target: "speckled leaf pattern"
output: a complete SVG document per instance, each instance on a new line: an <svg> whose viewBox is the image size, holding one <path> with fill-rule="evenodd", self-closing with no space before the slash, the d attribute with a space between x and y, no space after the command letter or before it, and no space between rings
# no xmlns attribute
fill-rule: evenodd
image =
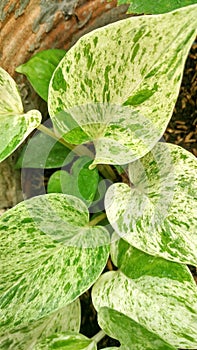
<svg viewBox="0 0 197 350"><path fill-rule="evenodd" d="M164 0L166 1L160 0L153 0L149 1L145 0L118 0L118 5L126 4L130 4L127 13L140 14L159 14L169 12L182 7L188 6L194 4L196 4L196 0Z"/></svg>
<svg viewBox="0 0 197 350"><path fill-rule="evenodd" d="M14 350L18 349L23 350L33 350L36 343L39 339L39 341L55 333L59 333L67 331L72 331L79 332L80 326L81 314L80 303L78 298L77 300L63 308L54 312L48 316L47 316L29 324L17 330L11 330L11 332L6 332L2 335L0 335L0 346L1 350Z"/></svg>
<svg viewBox="0 0 197 350"><path fill-rule="evenodd" d="M96 103L94 104L76 106L69 110L70 115L69 122L76 119L79 127L72 126L72 130L67 129L68 133L63 135L64 139L68 142L76 144L93 140L96 152L96 158L91 167L94 167L95 164L103 163L120 164L127 163L136 159L147 153L147 149L154 146L155 142L155 134L149 132L152 127L151 121L146 118L132 108L130 107ZM59 133L62 132L62 126L64 129L65 119L62 120L62 112L56 127Z"/></svg>
<svg viewBox="0 0 197 350"><path fill-rule="evenodd" d="M0 145L0 161L2 161L10 155L26 138L36 127L38 127L41 121L41 116L40 112L36 110L32 110L24 114L22 103L16 84L9 74L4 70L0 66L0 128L1 132Z"/></svg>
<svg viewBox="0 0 197 350"><path fill-rule="evenodd" d="M197 22L197 6L193 5L162 15L133 17L117 22L96 30L82 37L68 52L55 71L49 87L49 112L55 128L68 141L75 140L76 144L94 139L96 153L94 164L102 163L121 164L128 163L146 154L161 137L170 119L179 90L185 61L190 47L195 37ZM130 107L130 113L125 110L122 105Z"/></svg>
<svg viewBox="0 0 197 350"><path fill-rule="evenodd" d="M129 165L129 176L132 184L130 188L127 184L121 183L113 184L107 191L105 199L105 206L108 219L110 223L118 234L132 245L141 250L150 254L162 257L174 261L193 265L197 265L197 164L196 158L190 153L177 145L158 143L145 157Z"/></svg>
<svg viewBox="0 0 197 350"><path fill-rule="evenodd" d="M54 350L61 347L61 350L97 350L97 347L95 342L81 334L68 332L69 333L63 333L52 335L44 340L40 342L35 346L35 350Z"/></svg>
<svg viewBox="0 0 197 350"><path fill-rule="evenodd" d="M126 344L126 349L139 350L176 350L176 348L168 344L159 337L128 317L121 313L106 307L104 307L99 310L98 315L98 322L100 326L105 332L107 334L111 337L119 340L121 344Z"/></svg>
<svg viewBox="0 0 197 350"><path fill-rule="evenodd" d="M50 49L48 50L44 50L36 54L27 62L23 64L16 68L16 71L25 75L28 79L36 92L47 102L48 96L48 88L50 80L54 71L58 64L65 55L67 51L58 49Z"/></svg>
<svg viewBox="0 0 197 350"><path fill-rule="evenodd" d="M2 311L0 332L25 325L29 322L46 316L62 308L73 301L93 284L99 276L104 268L108 258L109 246L109 235L107 230L101 226L92 227L88 225L89 215L86 205L79 199L75 197L61 194L49 194L36 197L19 204L2 215L0 222L1 248L1 286L0 303Z"/></svg>
<svg viewBox="0 0 197 350"><path fill-rule="evenodd" d="M155 276L145 272L141 268L141 276L134 278L130 278L124 275L120 270L116 271L108 272L101 276L94 286L92 293L93 303L97 311L104 306L115 310L122 313L127 316L150 332L155 334L169 344L178 348L189 348L193 349L197 347L197 341L196 337L197 331L197 291L195 281L191 282L191 278L188 271L186 275L186 267L182 264L183 273L174 278L170 278L164 274L160 276ZM173 262L168 262L173 268Z"/></svg>

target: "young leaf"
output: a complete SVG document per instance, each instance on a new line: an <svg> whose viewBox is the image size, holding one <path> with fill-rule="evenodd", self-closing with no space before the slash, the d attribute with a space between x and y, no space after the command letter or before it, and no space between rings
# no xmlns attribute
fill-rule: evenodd
<svg viewBox="0 0 197 350"><path fill-rule="evenodd" d="M1 350L13 350L18 349L22 350L33 349L37 341L44 339L52 334L59 333L67 331L72 331L79 332L80 326L80 320L81 316L80 303L78 298L77 300L63 308L54 312L48 316L47 316L16 330L11 330L10 332L6 332L0 336L0 346Z"/></svg>
<svg viewBox="0 0 197 350"><path fill-rule="evenodd" d="M128 163L145 155L162 136L171 117L176 99L178 95L184 66L188 51L196 35L197 6L193 5L162 15L134 17L117 22L96 30L82 37L68 52L55 71L49 86L49 112L55 128L68 141L77 144L93 140L96 148L96 157L93 165L100 163L123 164Z"/></svg>
<svg viewBox="0 0 197 350"><path fill-rule="evenodd" d="M169 1L157 0L153 0L149 1L145 0L118 0L118 5L125 4L130 4L127 13L142 14L160 14L172 11L176 9L194 4L196 4L196 0L173 0Z"/></svg>
<svg viewBox="0 0 197 350"><path fill-rule="evenodd" d="M48 184L48 193L57 192L68 194L72 194L81 199L88 205L93 201L97 190L99 178L98 171L97 169L89 170L89 166L91 162L91 158L84 156L76 160L73 165L71 169L71 175L66 171L62 170L55 172L50 178Z"/></svg>
<svg viewBox="0 0 197 350"><path fill-rule="evenodd" d="M89 215L86 205L79 199L75 197L61 194L50 194L32 198L19 204L2 215L0 219L1 257L1 288L0 297L1 313L0 332L22 326L46 316L72 302L92 285L105 267L109 251L109 233L103 226L92 227L88 225Z"/></svg>
<svg viewBox="0 0 197 350"><path fill-rule="evenodd" d="M131 187L123 183L118 183L114 184L108 189L105 199L105 204L107 216L110 223L116 232L133 246L149 254L159 256L174 261L193 265L197 265L197 242L196 238L197 226L196 206L197 180L197 164L196 159L191 153L176 145L162 143L158 143L145 157L129 165L129 176L133 186Z"/></svg>
<svg viewBox="0 0 197 350"><path fill-rule="evenodd" d="M36 92L47 102L48 96L48 89L50 80L55 69L63 57L65 56L66 52L65 50L55 49L45 50L40 52L36 54L26 63L21 65L16 68L16 72L24 74L28 79Z"/></svg>
<svg viewBox="0 0 197 350"><path fill-rule="evenodd" d="M28 111L27 113L24 113L22 103L16 84L9 74L4 70L0 66L0 128L1 132L0 145L0 161L2 161L10 155L26 138L36 127L38 127L41 121L41 115L39 111L35 110Z"/></svg>
<svg viewBox="0 0 197 350"><path fill-rule="evenodd" d="M169 277L164 275L154 276L154 274L144 272L142 267L139 277L132 278L126 277L120 270L116 271L108 272L101 276L93 287L92 295L94 307L98 310L105 306L113 309L127 316L144 328L148 331L154 334L169 344L178 348L197 348L197 342L196 338L197 330L197 291L195 281L191 282L190 273L188 272L188 277L184 278L186 275L186 267L181 265L184 272L178 276L174 278ZM176 264L172 262L168 262L170 271L170 266L175 270Z"/></svg>
<svg viewBox="0 0 197 350"><path fill-rule="evenodd" d="M35 350L54 350L58 348L58 349L67 350L97 350L97 347L95 342L81 334L77 333L66 332L68 333L56 334L52 335L44 340L37 343L35 347Z"/></svg>
<svg viewBox="0 0 197 350"><path fill-rule="evenodd" d="M106 307L102 307L98 313L98 322L100 326L110 337L118 339L121 343L127 346L126 349L141 350L176 350L176 348L167 343L159 337L142 326L130 318L121 313L114 310Z"/></svg>
<svg viewBox="0 0 197 350"><path fill-rule="evenodd" d="M37 132L29 141L28 144L24 147L22 152L16 163L16 168L41 168L43 169L58 168L68 164L68 157L67 157L70 152L71 151L59 142L51 137L41 132Z"/></svg>

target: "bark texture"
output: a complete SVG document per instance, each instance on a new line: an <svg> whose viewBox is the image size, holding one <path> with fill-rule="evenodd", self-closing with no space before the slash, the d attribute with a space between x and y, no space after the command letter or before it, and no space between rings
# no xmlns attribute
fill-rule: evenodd
<svg viewBox="0 0 197 350"><path fill-rule="evenodd" d="M109 1L105 0L33 0L0 0L0 66L4 68L17 82L22 98L25 111L32 109L39 109L44 116L47 112L46 104L36 94L24 76L15 72L15 68L30 59L33 54L46 49L55 48L59 48L68 50L80 37L94 29L127 17L126 13L128 6L126 5L117 6L117 1L113 0ZM18 150L13 155L0 164L0 209L11 207L23 199L20 182L20 172L14 169L14 163Z"/></svg>

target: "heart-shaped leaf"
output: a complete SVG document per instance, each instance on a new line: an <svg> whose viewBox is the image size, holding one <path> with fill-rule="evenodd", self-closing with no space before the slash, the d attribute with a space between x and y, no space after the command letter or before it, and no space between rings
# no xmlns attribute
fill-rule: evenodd
<svg viewBox="0 0 197 350"><path fill-rule="evenodd" d="M97 169L92 170L88 169L91 162L90 158L86 156L82 156L77 160L73 163L71 170L71 174L66 171L62 170L55 172L50 178L48 184L48 193L58 192L67 194L71 194L83 200L88 206L93 201L98 187L99 175Z"/></svg>
<svg viewBox="0 0 197 350"><path fill-rule="evenodd" d="M16 163L16 168L41 168L43 169L58 168L68 164L68 157L67 157L70 152L71 151L59 142L51 137L41 132L36 132L33 136L25 146L21 154Z"/></svg>
<svg viewBox="0 0 197 350"><path fill-rule="evenodd" d="M194 4L196 4L196 0L170 0L172 1L154 0L150 1L144 0L118 0L118 5L126 4L130 4L127 13L144 14L159 14L169 12L182 7L188 6Z"/></svg>
<svg viewBox="0 0 197 350"><path fill-rule="evenodd" d="M93 140L96 148L96 157L93 165L100 163L123 164L128 163L145 155L162 136L171 117L176 99L178 95L184 66L188 51L196 36L197 16L197 5L192 5L166 14L154 16L145 16L130 18L117 22L96 30L84 36L73 46L62 60L55 71L49 86L49 112L56 130L68 141L77 144Z"/></svg>
<svg viewBox="0 0 197 350"><path fill-rule="evenodd" d="M72 196L60 194L50 194L32 198L19 204L2 215L0 222L1 248L1 290L0 297L1 313L0 332L22 326L46 316L72 302L92 285L104 269L109 254L109 233L103 226L92 227L88 225L89 215L86 205L79 199Z"/></svg>
<svg viewBox="0 0 197 350"><path fill-rule="evenodd" d="M153 333L152 333L142 326L130 318L121 313L114 310L106 307L102 307L98 313L98 322L100 326L110 337L118 339L122 344L126 344L126 349L139 350L176 350L176 348L168 344L159 337Z"/></svg>
<svg viewBox="0 0 197 350"><path fill-rule="evenodd" d="M27 113L24 113L22 103L16 84L9 74L4 70L0 66L0 128L1 132L0 145L0 161L2 161L10 155L26 138L36 127L38 127L41 121L41 115L39 111L35 110L28 111Z"/></svg>
<svg viewBox="0 0 197 350"><path fill-rule="evenodd" d="M40 52L36 54L27 62L17 67L16 71L23 74L27 77L34 89L38 94L40 96L47 102L48 96L48 89L50 80L55 69L61 60L65 55L66 51L58 49L51 49L45 50Z"/></svg>
<svg viewBox="0 0 197 350"><path fill-rule="evenodd" d="M106 273L100 277L94 286L92 291L93 303L97 311L104 306L120 312L139 324L139 334L141 339L141 333L140 326L144 328L167 343L179 348L184 348L193 349L197 347L197 342L196 338L197 330L197 291L195 283L191 278L191 274L184 265L180 265L179 270L182 273L177 273L176 268L178 264L168 261L168 267L164 273L160 272L157 277L151 270L155 265L150 266L148 273L146 265L144 271L142 267L136 267L139 275L132 278L127 277L119 270ZM135 267L135 252L134 259L130 258L129 265L133 264ZM175 275L171 279L172 271L175 271ZM170 276L167 275L170 270Z"/></svg>
<svg viewBox="0 0 197 350"><path fill-rule="evenodd" d="M54 350L58 348L58 349L65 350L97 350L97 347L95 342L81 334L72 332L65 332L67 333L56 334L52 335L44 340L40 342L37 343L34 349L37 350Z"/></svg>
<svg viewBox="0 0 197 350"><path fill-rule="evenodd" d="M68 330L78 332L80 327L80 320L81 316L80 303L78 298L77 300L63 308L54 312L48 316L47 316L16 330L12 330L9 332L4 332L4 334L0 336L0 346L1 350L13 350L18 349L22 350L33 349L38 340L40 341L51 335L51 334L64 332Z"/></svg>
<svg viewBox="0 0 197 350"><path fill-rule="evenodd" d="M129 176L133 185L130 187L123 183L118 183L114 184L108 189L105 199L105 206L108 219L110 223L118 234L132 245L145 252L171 260L192 265L197 265L197 217L196 213L197 197L197 162L195 157L191 153L176 145L162 143L158 143L145 157L129 165Z"/></svg>

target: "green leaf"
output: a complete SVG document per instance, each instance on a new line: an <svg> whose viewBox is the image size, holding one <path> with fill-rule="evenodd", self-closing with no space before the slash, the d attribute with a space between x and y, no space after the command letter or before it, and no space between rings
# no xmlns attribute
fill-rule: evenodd
<svg viewBox="0 0 197 350"><path fill-rule="evenodd" d="M165 259L152 256L141 251L135 248L123 239L119 239L118 235L114 233L112 236L111 253L112 260L115 266L116 266L128 277L134 279L140 278L142 276L146 275L154 277L165 278L169 278L173 280L187 281L193 284L193 277L189 272L188 268L183 266L182 264L169 262L169 261Z"/></svg>
<svg viewBox="0 0 197 350"><path fill-rule="evenodd" d="M81 316L80 303L78 298L77 300L63 308L54 312L48 316L47 316L16 330L12 330L1 335L0 336L0 346L1 350L13 350L18 349L22 350L33 349L38 340L44 339L52 334L57 333L68 331L73 331L78 332L80 328L80 320Z"/></svg>
<svg viewBox="0 0 197 350"><path fill-rule="evenodd" d="M106 307L104 307L99 310L98 315L98 322L100 326L110 337L118 339L121 343L127 346L127 349L138 350L176 350L176 348L168 344L159 337L153 333L152 333L133 320L121 313Z"/></svg>
<svg viewBox="0 0 197 350"><path fill-rule="evenodd" d="M96 155L93 165L100 163L119 164L125 164L144 156L162 136L171 117L177 96L179 92L185 60L191 45L194 40L197 23L197 6L193 5L163 15L134 17L123 20L93 31L80 39L68 52L55 71L49 86L49 112L55 128L67 141L77 144L94 140Z"/></svg>
<svg viewBox="0 0 197 350"><path fill-rule="evenodd" d="M48 89L50 80L55 69L58 65L62 58L65 56L66 52L65 50L55 49L45 50L40 52L36 54L26 63L21 65L16 68L16 72L24 74L28 79L36 92L47 102L48 96Z"/></svg>
<svg viewBox="0 0 197 350"><path fill-rule="evenodd" d="M24 113L21 98L18 91L16 84L9 74L4 70L0 66L0 128L1 132L0 145L0 161L2 161L10 155L27 137L36 127L38 127L41 121L41 115L39 111L35 110L28 111L27 113Z"/></svg>
<svg viewBox="0 0 197 350"><path fill-rule="evenodd" d="M113 350L120 349L120 347L106 347L108 348L103 348L103 350ZM122 348L121 347L121 349L122 349Z"/></svg>
<svg viewBox="0 0 197 350"><path fill-rule="evenodd" d="M68 194L72 194L81 199L88 205L90 205L94 199L97 190L99 178L98 169L89 170L89 166L91 162L90 158L86 156L82 156L77 160L74 163L71 169L71 175L66 171L62 170L55 172L50 178L48 184L48 193L57 192Z"/></svg>
<svg viewBox="0 0 197 350"><path fill-rule="evenodd" d="M37 132L29 141L27 146L26 144L21 154L16 163L16 168L41 168L43 169L58 168L68 164L68 157L67 157L70 152L66 147L56 140L49 136L41 132Z"/></svg>
<svg viewBox="0 0 197 350"><path fill-rule="evenodd" d="M142 266L140 277L131 278L127 277L119 270L106 273L99 278L93 288L92 295L94 307L99 311L101 307L108 307L120 312L134 321L139 324L139 330L141 334L140 326L144 328L148 331L154 334L169 344L178 348L197 348L197 342L196 338L197 330L197 290L194 280L191 281L190 273L184 265L180 265L180 270L182 266L183 272L173 278L169 277L161 273L158 277L153 274L144 272ZM167 271L170 271L170 266L174 271L177 264L168 261L169 266ZM135 258L133 262L135 265Z"/></svg>
<svg viewBox="0 0 197 350"><path fill-rule="evenodd" d="M103 226L92 227L88 225L89 219L89 213L85 204L79 199L73 196L58 194L50 194L32 198L19 204L2 215L0 221L1 255L1 290L0 297L1 313L0 332L25 325L30 322L49 315L53 312L62 308L73 301L93 284L100 275L106 264L109 252L109 233Z"/></svg>
<svg viewBox="0 0 197 350"><path fill-rule="evenodd" d="M195 157L191 153L176 145L160 143L158 143L145 157L129 165L129 175L132 185L131 187L123 183L117 183L112 185L108 190L106 194L105 201L106 214L110 223L116 232L133 246L149 254L159 256L174 261L193 265L197 265L197 219L196 211L197 199L197 162Z"/></svg>
<svg viewBox="0 0 197 350"><path fill-rule="evenodd" d="M169 0L171 1L155 0L150 1L144 0L118 0L118 5L126 4L130 4L127 13L142 14L160 14L172 11L176 9L194 4L196 4L196 0Z"/></svg>
<svg viewBox="0 0 197 350"><path fill-rule="evenodd" d="M52 335L44 340L40 342L35 346L35 350L51 350L55 349L68 350L96 350L97 348L95 342L81 334L77 333L76 333L66 332L68 333L56 334Z"/></svg>

